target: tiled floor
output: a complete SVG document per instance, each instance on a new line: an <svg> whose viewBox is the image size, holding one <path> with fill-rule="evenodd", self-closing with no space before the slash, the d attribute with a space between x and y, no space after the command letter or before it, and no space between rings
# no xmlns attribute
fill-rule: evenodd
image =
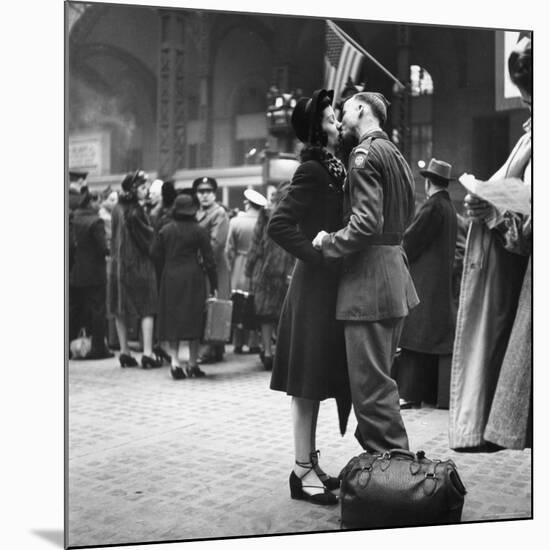
<svg viewBox="0 0 550 550"><path fill-rule="evenodd" d="M339 529L339 507L321 507L290 499L287 480L292 466L292 445L288 396L268 389L270 374L261 369L257 356L228 356L224 363L203 367L209 376L203 379L172 380L166 367L154 370L120 369L115 359L98 362L69 362L68 542L70 546L98 545L298 532L330 531ZM490 454L459 454L447 449L447 410L425 409L403 411L412 450L423 449L429 457L453 458L468 490L463 511L463 521L471 521L531 517L531 453L506 451ZM323 467L335 476L351 457L362 452L353 436L355 421L351 418L345 438L339 435L335 403L331 399L321 405L317 440Z"/></svg>

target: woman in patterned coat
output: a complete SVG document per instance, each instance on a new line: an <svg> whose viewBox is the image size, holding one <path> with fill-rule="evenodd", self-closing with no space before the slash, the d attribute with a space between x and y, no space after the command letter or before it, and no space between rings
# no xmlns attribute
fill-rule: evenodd
<svg viewBox="0 0 550 550"><path fill-rule="evenodd" d="M153 338L154 316L157 312L157 289L155 269L150 253L153 236L153 229L142 205L147 193L147 174L141 169L132 174L128 174L123 181L118 204L113 208L111 226L112 230L110 275L109 280L109 314L114 315L120 347L119 359L121 367L130 367L137 366L137 361L130 353L127 335L127 324L140 318L143 340L143 353L141 363L143 369L162 366L153 353Z"/></svg>

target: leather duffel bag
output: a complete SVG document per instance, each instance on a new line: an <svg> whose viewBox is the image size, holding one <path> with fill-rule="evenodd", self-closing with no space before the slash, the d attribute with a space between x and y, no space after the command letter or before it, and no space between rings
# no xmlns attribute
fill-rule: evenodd
<svg viewBox="0 0 550 550"><path fill-rule="evenodd" d="M384 453L375 454L366 452L351 459L341 472L340 500L341 504L341 524L343 528L374 528L458 523L461 519L466 490L459 476L456 466L452 460L431 460L425 457L423 450L416 453L398 449L394 449Z"/></svg>

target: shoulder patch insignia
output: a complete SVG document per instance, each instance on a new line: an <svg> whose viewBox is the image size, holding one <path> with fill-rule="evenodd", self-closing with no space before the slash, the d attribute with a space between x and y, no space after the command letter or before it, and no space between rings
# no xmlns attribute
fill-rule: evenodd
<svg viewBox="0 0 550 550"><path fill-rule="evenodd" d="M363 168L365 165L367 156L365 153L361 152L355 156L354 163L354 167L357 168Z"/></svg>

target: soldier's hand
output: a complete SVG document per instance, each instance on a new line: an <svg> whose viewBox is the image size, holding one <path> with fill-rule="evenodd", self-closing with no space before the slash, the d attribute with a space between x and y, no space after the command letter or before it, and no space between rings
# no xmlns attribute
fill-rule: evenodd
<svg viewBox="0 0 550 550"><path fill-rule="evenodd" d="M316 236L312 242L312 244L316 249L320 250L322 247L322 241L324 236L329 234L327 232L322 230Z"/></svg>

